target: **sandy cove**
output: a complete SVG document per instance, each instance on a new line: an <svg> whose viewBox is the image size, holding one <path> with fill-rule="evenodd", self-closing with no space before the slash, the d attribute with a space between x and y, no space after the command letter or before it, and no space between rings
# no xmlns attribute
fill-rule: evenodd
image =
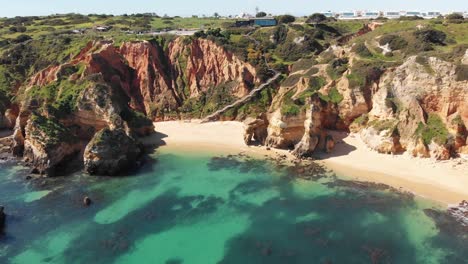
<svg viewBox="0 0 468 264"><path fill-rule="evenodd" d="M340 175L357 180L382 183L411 192L428 199L448 205L458 204L460 201L468 199L468 161L460 159L445 161L437 161L430 159L413 158L408 155L390 155L380 154L367 148L357 135L340 133L334 135L337 142L336 147L331 154L320 155L320 162ZM243 140L243 123L235 121L202 123L198 120L191 121L174 121L154 123L158 138L165 147L176 150L177 149L195 153L200 151L209 152L236 154L240 152L259 157L285 155L291 159L295 159L287 150L268 150L264 147L258 146L246 146Z"/></svg>

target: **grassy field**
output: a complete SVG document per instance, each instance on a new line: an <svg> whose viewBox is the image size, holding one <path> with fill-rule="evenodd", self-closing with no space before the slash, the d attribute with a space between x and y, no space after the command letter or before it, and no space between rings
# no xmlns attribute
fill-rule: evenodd
<svg viewBox="0 0 468 264"><path fill-rule="evenodd" d="M232 19L200 18L184 18L180 17L168 18L145 18L124 16L102 17L90 16L88 21L74 23L70 17L63 17L53 18L49 17L36 19L26 26L26 32L13 32L9 29L17 25L4 25L5 19L0 19L0 38L15 38L22 34L27 34L34 37L63 30L69 30L91 28L100 25L110 25L118 29L128 29L143 28L147 30L178 29L203 29L225 27L236 20Z"/></svg>
<svg viewBox="0 0 468 264"><path fill-rule="evenodd" d="M171 19L163 18L156 18L152 19L151 24L152 29L164 29L169 27L176 29L200 29L217 28L221 28L225 27L226 23L233 23L236 21L233 19L227 19L205 18L197 18L193 17L189 18L176 17Z"/></svg>
<svg viewBox="0 0 468 264"><path fill-rule="evenodd" d="M380 27L373 31L362 36L356 38L352 40L352 43L365 43L374 55L374 58L387 61L403 61L407 56L416 55L438 56L444 53L448 53L452 52L454 48L464 45L468 45L468 23L462 23L458 24L452 23L447 23L442 20L425 20L407 21L389 20ZM390 34L399 36L405 39L408 43L406 47L402 50L404 52L396 52L390 57L386 57L376 50L379 50L378 43L379 38ZM443 45L431 45L432 49L424 51L413 49L422 41L415 37L415 33L426 30L433 30L440 31L446 34L446 38Z"/></svg>

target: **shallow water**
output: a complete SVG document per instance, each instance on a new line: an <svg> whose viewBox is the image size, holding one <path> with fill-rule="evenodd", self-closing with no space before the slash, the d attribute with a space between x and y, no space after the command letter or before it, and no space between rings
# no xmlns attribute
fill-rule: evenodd
<svg viewBox="0 0 468 264"><path fill-rule="evenodd" d="M215 157L209 154L192 155L162 148L156 156L157 160L146 165L137 175L119 178L91 177L80 173L56 179L25 180L27 169L0 163L0 203L5 205L8 214L7 233L0 241L0 263L260 263L468 263L468 235L464 229L442 211L438 205L403 194L381 185L364 185L331 176L321 177L299 174L296 169L278 165L271 161L263 161L238 157ZM82 205L83 196L90 196L94 203L88 209Z"/></svg>

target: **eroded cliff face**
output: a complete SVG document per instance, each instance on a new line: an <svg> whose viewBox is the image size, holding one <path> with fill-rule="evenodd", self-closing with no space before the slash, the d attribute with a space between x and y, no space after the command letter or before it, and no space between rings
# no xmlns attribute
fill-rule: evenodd
<svg viewBox="0 0 468 264"><path fill-rule="evenodd" d="M24 154L23 154L25 162L32 167L32 172L38 174L51 176L55 175L57 167L62 166L80 151L80 143L71 132L68 128L52 120L49 120L44 117L34 115L29 119L25 128L26 134L24 141Z"/></svg>
<svg viewBox="0 0 468 264"><path fill-rule="evenodd" d="M163 50L159 44L145 41L141 42L129 42L122 45L119 51L126 60L129 66L135 73L128 92L132 99L132 106L142 111L158 120L171 118L164 115L164 112L175 112L189 99L198 97L210 89L215 89L222 85L229 85L230 89L228 94L234 97L241 97L246 95L258 81L255 68L251 65L241 60L223 48L208 40L202 39L194 39L178 38L168 44L167 50Z"/></svg>
<svg viewBox="0 0 468 264"><path fill-rule="evenodd" d="M255 68L251 65L241 60L233 54L226 51L221 47L208 40L202 39L193 40L187 45L184 39L180 38L169 45L169 59L175 70L173 77L176 81L175 85L180 91L183 86L187 86L190 92L190 97L196 97L202 92L207 91L209 88L218 86L222 84L233 82L232 94L238 97L242 97L248 94L255 84L259 81L257 77Z"/></svg>
<svg viewBox="0 0 468 264"><path fill-rule="evenodd" d="M118 175L132 169L142 154L142 149L137 140L127 135L124 130L118 129L113 130L106 128L95 134L95 135L86 148L84 152L84 163L85 171L94 175Z"/></svg>
<svg viewBox="0 0 468 264"><path fill-rule="evenodd" d="M123 130L130 135L139 134L143 131L154 130L152 122L129 107L131 99L128 95L130 87L127 82L132 76L131 70L110 42L95 42L88 46L79 55L69 62L62 65L49 67L33 76L28 83L21 87L18 94L20 101L19 109L12 138L11 149L15 155L24 157L25 162L31 166L33 173L49 176L55 175L56 170L61 168L65 163L79 154L97 131L106 128L113 130Z"/></svg>
<svg viewBox="0 0 468 264"><path fill-rule="evenodd" d="M360 133L368 145L377 150L391 148L409 151L415 156L432 157L439 159L447 159L459 153L466 153L467 137L466 128L468 124L468 81L458 81L456 74L456 65L433 57L425 58L424 63L418 62L416 57L411 57L402 65L382 76L381 82L382 86L373 97L373 107L368 116L368 126ZM378 135L381 139L376 142L373 134ZM388 147L382 147L383 143Z"/></svg>
<svg viewBox="0 0 468 264"><path fill-rule="evenodd" d="M18 104L10 107L0 123L6 127L14 127L14 135L8 140L2 141L2 145L8 145L16 155L23 155L38 172L47 174L73 154L84 150L84 146L95 138L98 131L124 132L131 139L151 133L154 129L148 117L154 121L182 118L181 112L188 102L212 108L222 108L218 100L210 101L210 97L222 97L241 98L261 82L255 68L214 43L205 39L177 38L168 42L146 41L125 42L119 48L111 41L91 41L78 55L63 64L50 66L31 77L18 91ZM368 65L366 77L359 81L352 77L361 74L354 66L364 61L348 47L333 46L316 60L304 59L291 66L287 77L275 90L269 110L257 117L246 120L245 142L292 150L297 157L308 157L319 151L331 152L335 143L328 130L357 131L369 147L383 153L401 153L407 151L416 156L444 159L467 152L468 82L457 78L457 65L434 58L409 58L401 66L388 68L381 72ZM47 129L30 125L31 116L49 119L62 126L70 135L83 143L69 146L50 142ZM112 157L94 153L89 164L114 164L110 160L100 162L99 157ZM105 172L93 165L91 171ZM326 53L333 55L332 61L326 59ZM88 145L87 149L102 149ZM464 57L459 63L467 63Z"/></svg>
<svg viewBox="0 0 468 264"><path fill-rule="evenodd" d="M5 141L16 155L21 156L33 167L33 171L41 174L52 175L54 170L62 161L83 150L84 146L95 137L96 132L107 128L113 131L124 131L131 138L143 136L155 131L150 119L159 120L178 118L177 113L184 102L192 98L196 99L202 94L221 86L229 86L226 96L239 97L246 95L258 81L254 67L238 58L212 42L204 39L193 40L186 38L180 38L164 44L154 41L125 42L119 48L111 41L96 41L88 43L77 56L60 65L52 65L32 76L18 91L18 104L7 111L8 115L1 120L1 126L14 127L14 134L10 139ZM48 119L61 126L72 136L84 143L71 146L57 142L52 144L48 135L50 131L30 124L31 116ZM89 170L101 173L108 170L89 165L94 168ZM100 162L94 158L92 164L112 164L109 160ZM94 154L95 157L110 157L105 155ZM121 151L126 152L123 145Z"/></svg>
<svg viewBox="0 0 468 264"><path fill-rule="evenodd" d="M302 62L302 69L294 71L282 83L268 113L265 145L293 150L293 154L299 157L309 156L318 151L330 151L334 143L327 130L340 130L358 132L365 143L371 148L381 153L396 154L407 152L416 157L432 158L445 160L455 156L467 154L468 98L468 81L457 78L457 65L432 57L425 58L410 57L400 66L388 68L380 72L369 66L370 77L364 78L360 85L352 84L353 64L360 59L348 49L335 48L337 58L346 54L349 65L339 78L331 79L325 70L327 65Z"/></svg>
<svg viewBox="0 0 468 264"><path fill-rule="evenodd" d="M319 95L322 93L326 96L328 92L334 85L334 81L329 78L326 73L325 65L308 64L307 59L299 63L305 67L293 70L287 79L282 82L267 114L267 119L264 123L269 124L265 129L266 138L264 144L271 147L293 150L293 154L300 158L310 157L314 152L319 151L330 152L334 145L333 139L328 134L328 129L335 129L338 121L338 112L335 104L322 100ZM251 128L247 125L247 129ZM315 82L319 84L312 84Z"/></svg>

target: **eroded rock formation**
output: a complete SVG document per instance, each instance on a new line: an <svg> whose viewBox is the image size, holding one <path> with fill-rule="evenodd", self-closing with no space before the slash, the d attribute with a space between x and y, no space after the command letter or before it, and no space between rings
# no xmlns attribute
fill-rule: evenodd
<svg viewBox="0 0 468 264"><path fill-rule="evenodd" d="M110 176L122 174L135 166L142 154L142 148L137 140L127 135L124 130L118 129L113 130L106 128L95 134L95 135L86 147L84 154L84 161L85 171L93 175L106 175Z"/></svg>
<svg viewBox="0 0 468 264"><path fill-rule="evenodd" d="M387 135L379 138L373 137L373 142L366 141L370 147L377 150L382 149L398 149L407 150L415 156L422 157L432 157L438 159L447 159L459 152L466 144L466 134L465 130L468 124L468 81L457 81L456 76L456 65L431 57L427 58L427 65L422 65L416 61L416 57L410 57L405 63L391 71L389 71L382 76L380 84L383 84L373 97L373 107L369 114L368 130L378 128L380 135ZM456 143L451 140L452 136L456 139ZM363 135L371 132L364 132Z"/></svg>
<svg viewBox="0 0 468 264"><path fill-rule="evenodd" d="M32 172L43 175L54 176L56 168L72 158L80 149L80 144L71 132L65 127L59 123L49 120L41 116L35 115L30 118L26 127L26 137L24 141L24 154L23 154L25 162L32 167Z"/></svg>
<svg viewBox="0 0 468 264"><path fill-rule="evenodd" d="M30 77L28 81L17 87L18 102L9 105L0 121L0 126L15 130L12 136L0 142L2 149L9 148L15 155L24 157L39 174L50 174L73 154L83 151L88 142L85 161L87 170L99 174L117 174L113 168L128 168L135 160L137 148L116 145L123 156L115 156L110 150L98 144L100 138L109 141L119 138L133 146L137 137L147 135L155 129L151 121L185 118L184 113L207 107L212 112L230 100L244 97L261 82L257 69L224 48L207 39L182 37L169 40L140 41L126 42L118 46L113 42L100 40L88 43L79 54L62 64L49 66ZM361 64L361 71L356 66L362 61L351 46L332 46L316 59L300 60L286 70L288 76L280 83L272 83L262 115L245 120L245 144L259 144L291 150L297 157L308 157L319 151L331 152L336 143L328 130L356 131L369 147L381 153L402 153L407 151L415 156L445 159L462 154L468 154L468 81L458 79L457 74L459 65L431 57L409 57L402 65L383 68ZM67 138L76 138L74 142L55 140L55 135ZM32 116L46 119L42 126ZM459 64L467 64L466 53ZM255 97L249 103L255 104ZM327 54L334 58L326 59Z"/></svg>
<svg viewBox="0 0 468 264"><path fill-rule="evenodd" d="M265 114L263 114L255 118L250 118L252 117L247 118L244 122L244 141L246 145L259 144L264 145L268 134L267 130L268 126L268 121Z"/></svg>

